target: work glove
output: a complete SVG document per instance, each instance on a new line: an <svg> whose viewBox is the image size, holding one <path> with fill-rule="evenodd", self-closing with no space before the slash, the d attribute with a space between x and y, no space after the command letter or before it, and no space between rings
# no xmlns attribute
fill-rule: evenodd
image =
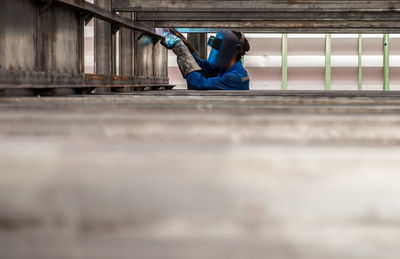
<svg viewBox="0 0 400 259"><path fill-rule="evenodd" d="M170 34L164 38L164 43L163 45L167 48L171 50L172 50L175 45L180 44L178 45L182 45L184 44L181 38L178 37L174 35Z"/></svg>
<svg viewBox="0 0 400 259"><path fill-rule="evenodd" d="M162 33L164 34L164 37L167 37L170 35L180 38L183 42L188 48L191 53L196 55L199 56L198 52L195 49L194 45L189 41L186 38L183 34L173 28L168 28L170 29L162 29ZM161 43L162 45L168 48L166 42L166 38L163 39L165 40L161 41ZM173 42L177 41L177 39L173 37L170 37L167 39Z"/></svg>
<svg viewBox="0 0 400 259"><path fill-rule="evenodd" d="M179 37L188 48L191 53L196 55L199 56L199 55L194 46L190 41L188 41L186 37L181 33L175 29L174 28L170 28L169 30L168 28L169 33L173 34L175 36Z"/></svg>
<svg viewBox="0 0 400 259"><path fill-rule="evenodd" d="M188 48L184 43L181 38L171 34L170 34L165 37L165 38L163 42L165 47L172 50L177 56L177 60L178 66L181 72L183 77L186 78L190 73L201 70L196 61L190 52Z"/></svg>

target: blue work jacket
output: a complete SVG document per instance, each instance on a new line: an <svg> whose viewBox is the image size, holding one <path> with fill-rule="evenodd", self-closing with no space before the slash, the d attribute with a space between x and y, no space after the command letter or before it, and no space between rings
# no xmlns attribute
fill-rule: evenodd
<svg viewBox="0 0 400 259"><path fill-rule="evenodd" d="M193 72L189 74L186 78L189 90L249 90L249 86L250 80L249 76L247 72L242 65L241 60L236 63L225 72L216 70L211 68L210 64L206 61L199 58L195 55L193 55L196 60L198 64L202 69L200 72Z"/></svg>

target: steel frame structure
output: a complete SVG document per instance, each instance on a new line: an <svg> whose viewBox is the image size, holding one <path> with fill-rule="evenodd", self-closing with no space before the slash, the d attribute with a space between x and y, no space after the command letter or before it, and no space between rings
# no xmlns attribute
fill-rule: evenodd
<svg viewBox="0 0 400 259"><path fill-rule="evenodd" d="M96 88L101 89L131 90L148 88L152 89L165 88L170 88L167 67L167 53L159 42L160 36L156 33L152 22L134 21L131 16L122 15L112 12L111 1L97 0L95 5L82 0L3 0L0 7L0 61L0 93L9 92L49 92L49 89L66 90L80 92L86 92ZM84 74L84 26L94 18L96 22L96 30L95 35L98 40L95 47L98 51L97 56L97 70L95 75ZM132 72L118 74L115 69L116 57L115 34L121 30L121 44L127 45L124 49L135 49L134 55L127 56L120 52L121 59L131 59L131 66L125 69ZM144 59L152 67L145 74L134 70L133 63L141 63ZM151 39L143 44L140 39ZM127 37L127 31L136 37ZM27 15L20 16L21 12Z"/></svg>
<svg viewBox="0 0 400 259"><path fill-rule="evenodd" d="M399 15L400 9L400 2L381 0L376 1L354 0L341 1L335 0L310 0L300 1L282 0L278 1L274 0L241 1L211 0L206 1L194 0L151 0L147 1L125 0L113 0L113 11L129 11L136 12L137 21L154 21L156 27L170 27L201 28L205 33L220 28L237 28L250 32L268 32L291 33L295 32L350 33L394 33L400 31Z"/></svg>
<svg viewBox="0 0 400 259"><path fill-rule="evenodd" d="M96 0L95 5L82 0L4 0L0 20L3 25L0 29L0 37L28 49L26 55L15 61L10 60L19 54L12 51L13 47L4 45L0 52L0 88L100 88L124 88L169 86L167 66L167 52L156 42L160 37L153 28L162 27L186 28L182 32L200 33L190 37L201 50L202 55L206 55L205 37L201 33L214 32L221 28L239 29L248 32L282 32L282 89L288 89L287 80L287 33L318 32L327 33L326 42L326 89L330 90L331 80L331 46L330 33L385 33L383 44L384 62L384 90L389 90L390 56L390 33L400 33L400 2L381 0L375 1L353 0L344 1L332 0L279 1L273 0L243 1L210 0L206 1L194 0L150 0L146 1L128 0ZM83 28L92 18L96 18L95 41L96 75L84 75L84 61ZM115 34L121 30L120 61L121 75L117 76L116 65L116 47ZM362 90L362 36L359 40L359 89ZM23 30L19 36L11 30L23 23ZM56 35L66 35L64 42L57 41ZM59 53L59 49L69 49L69 53ZM17 16L20 12L29 13L26 17ZM149 36L152 40L153 44L147 44Z"/></svg>
<svg viewBox="0 0 400 259"><path fill-rule="evenodd" d="M362 38L361 33L384 33L383 47L384 59L384 90L389 90L389 78L390 42L389 33L400 33L400 2L381 0L376 1L354 0L341 1L335 0L313 0L299 1L283 0L279 1L271 0L243 1L237 0L233 1L217 0L202 1L198 0L163 0L157 1L113 0L113 11L130 11L135 12L138 21L153 21L156 27L178 27L183 32L192 32L203 33L214 32L221 28L237 29L248 32L283 33L282 40L282 90L288 90L287 76L288 72L287 60L288 56L287 33L326 33L325 90L331 90L331 33L355 33L360 34L359 41L359 90L362 90Z"/></svg>

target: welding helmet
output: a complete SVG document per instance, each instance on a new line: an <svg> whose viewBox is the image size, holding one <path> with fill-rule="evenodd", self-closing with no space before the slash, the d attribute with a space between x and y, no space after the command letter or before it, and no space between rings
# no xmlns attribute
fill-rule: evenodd
<svg viewBox="0 0 400 259"><path fill-rule="evenodd" d="M240 51L243 47L244 41L244 35L242 34L240 40L233 32L229 30L222 30L215 37L211 36L208 42L208 46L212 48L208 59L208 63L210 64L213 69L218 69L220 70L226 67L229 63Z"/></svg>

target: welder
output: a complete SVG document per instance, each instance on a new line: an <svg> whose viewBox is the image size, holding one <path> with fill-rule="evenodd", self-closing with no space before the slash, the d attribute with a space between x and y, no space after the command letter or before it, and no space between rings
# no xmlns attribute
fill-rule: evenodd
<svg viewBox="0 0 400 259"><path fill-rule="evenodd" d="M183 76L187 80L188 90L249 90L250 78L242 63L243 56L251 49L248 41L243 33L229 30L222 30L215 36L209 37L208 46L212 47L207 61L200 59L197 53L187 40L180 33L167 33L163 43L168 49L172 49L177 56L178 65Z"/></svg>

